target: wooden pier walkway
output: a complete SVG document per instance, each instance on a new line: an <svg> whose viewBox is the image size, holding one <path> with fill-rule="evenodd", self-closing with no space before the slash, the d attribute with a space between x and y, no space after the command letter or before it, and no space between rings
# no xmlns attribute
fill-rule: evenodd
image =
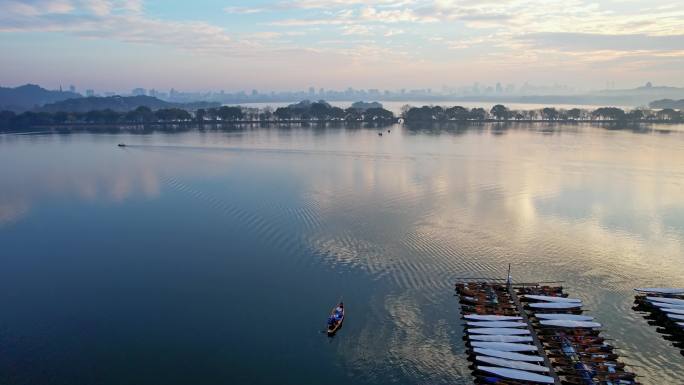
<svg viewBox="0 0 684 385"><path fill-rule="evenodd" d="M549 370L548 375L554 378L554 385L561 385L561 381L556 373L550 360L542 344L539 339L535 330L532 326L528 316L514 289L512 283L507 283L508 292L517 308L520 315L527 326L534 343L538 350L540 356L544 358L544 364Z"/></svg>

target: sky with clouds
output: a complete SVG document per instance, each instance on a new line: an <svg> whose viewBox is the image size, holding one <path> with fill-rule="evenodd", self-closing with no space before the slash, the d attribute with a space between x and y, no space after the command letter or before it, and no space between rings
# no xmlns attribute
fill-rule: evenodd
<svg viewBox="0 0 684 385"><path fill-rule="evenodd" d="M348 87L390 89L453 86L493 82L546 84L561 83L580 88L603 88L609 80L622 87L638 86L646 82L684 86L684 4L679 0L325 0L179 1L173 0L0 0L0 85L17 85L30 82L52 87L73 84L80 88L122 91L138 86L165 90L171 87L187 90L271 90L304 89L310 86L339 89Z"/></svg>

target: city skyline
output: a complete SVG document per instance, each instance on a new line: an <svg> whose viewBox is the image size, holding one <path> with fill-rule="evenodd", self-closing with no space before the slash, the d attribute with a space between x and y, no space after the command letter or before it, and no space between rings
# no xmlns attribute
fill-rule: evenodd
<svg viewBox="0 0 684 385"><path fill-rule="evenodd" d="M369 0L215 1L195 2L123 0L43 0L19 1L1 0L0 29L2 50L13 54L0 57L0 84L10 87L32 82L52 89L73 84L78 88L125 93L137 87L162 90L213 91L264 90L275 91L360 88L385 90L420 89L467 86L476 82L485 83L550 85L560 83L579 89L632 88L650 81L658 85L684 86L684 10L674 1L525 1Z"/></svg>

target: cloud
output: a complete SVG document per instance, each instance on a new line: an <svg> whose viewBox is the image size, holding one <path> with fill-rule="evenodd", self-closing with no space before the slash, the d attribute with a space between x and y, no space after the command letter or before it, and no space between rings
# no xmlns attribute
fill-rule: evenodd
<svg viewBox="0 0 684 385"><path fill-rule="evenodd" d="M223 8L225 12L231 14L255 14L265 12L268 10L265 8L254 8L246 7L231 6Z"/></svg>
<svg viewBox="0 0 684 385"><path fill-rule="evenodd" d="M624 34L620 35L588 33L556 32L543 32L539 33L531 33L522 35L516 38L536 48L547 49L553 49L563 51L680 51L684 52L684 34L675 35L655 36L643 34Z"/></svg>

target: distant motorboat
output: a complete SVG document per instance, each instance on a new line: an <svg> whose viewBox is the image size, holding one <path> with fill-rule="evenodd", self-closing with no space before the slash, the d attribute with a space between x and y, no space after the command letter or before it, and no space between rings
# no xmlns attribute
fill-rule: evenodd
<svg viewBox="0 0 684 385"><path fill-rule="evenodd" d="M125 147L127 146L123 143L119 143L118 146L119 147Z"/></svg>
<svg viewBox="0 0 684 385"><path fill-rule="evenodd" d="M381 131L380 133L377 134L380 136L382 136L383 135Z"/></svg>

